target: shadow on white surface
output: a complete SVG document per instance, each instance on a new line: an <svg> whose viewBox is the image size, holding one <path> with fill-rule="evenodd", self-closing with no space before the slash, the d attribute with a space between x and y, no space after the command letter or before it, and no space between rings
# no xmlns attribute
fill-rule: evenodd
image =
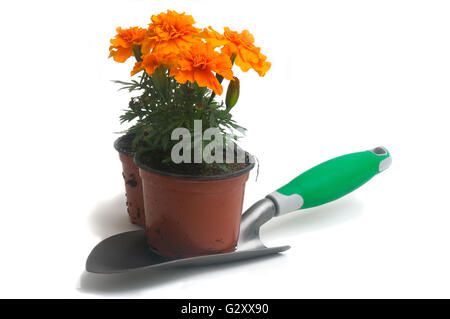
<svg viewBox="0 0 450 319"><path fill-rule="evenodd" d="M140 227L135 225L130 222L126 208L126 199L125 194L118 194L110 199L102 201L94 208L89 217L88 223L90 228L93 233L103 239L122 232L141 229Z"/></svg>
<svg viewBox="0 0 450 319"><path fill-rule="evenodd" d="M200 266L182 267L174 267L158 269L142 270L127 273L117 274L96 274L85 272L80 277L78 290L83 293L102 294L111 294L131 292L135 292L139 290L145 290L157 288L158 286L167 285L183 278L190 277L190 278L200 276L205 273L216 272L246 265L253 263L260 263L266 260L277 258L284 258L283 254L276 254L256 258L220 264Z"/></svg>
<svg viewBox="0 0 450 319"><path fill-rule="evenodd" d="M143 289L149 289L172 283L186 277L195 277L207 272L219 271L273 258L282 258L284 254L277 254L253 259L222 264L192 267L174 267L158 269L136 271L127 273L107 275L83 272L79 280L79 291L84 293L103 294L111 294L137 291ZM324 227L336 225L347 222L357 218L362 214L364 206L361 202L351 198L345 198L319 207L293 213L273 219L262 229L261 237L270 246L270 239L286 240L285 244L289 245L289 237L296 236L305 232L323 229ZM90 225L93 232L102 238L122 232L141 228L130 223L124 205L124 195L118 195L98 205L91 214Z"/></svg>
<svg viewBox="0 0 450 319"><path fill-rule="evenodd" d="M264 225L261 231L261 238L264 242L273 238L286 238L297 236L302 233L324 229L322 228L333 226L352 221L362 215L364 208L363 203L351 197L340 199L322 206L317 207L294 212L272 219L268 224Z"/></svg>

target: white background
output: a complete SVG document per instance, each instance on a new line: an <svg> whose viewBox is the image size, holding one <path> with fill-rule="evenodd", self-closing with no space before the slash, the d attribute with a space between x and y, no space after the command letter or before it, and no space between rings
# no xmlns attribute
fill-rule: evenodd
<svg viewBox="0 0 450 319"><path fill-rule="evenodd" d="M450 297L450 249L449 168L450 5L448 1L379 0L375 1L114 1L2 1L0 5L1 137L0 297L144 297L148 298L247 297L308 297ZM233 113L239 123L248 128L248 135L242 145L260 159L259 179L252 173L246 188L245 208L308 168L333 157L382 145L393 154L393 166L350 195L330 204L278 218L262 228L262 238L267 245L288 244L293 248L278 256L226 265L112 276L91 275L84 272L84 263L91 249L101 240L118 232L135 229L127 220L120 162L112 144L121 129L118 118L130 97L109 80L128 80L131 64L118 64L107 58L109 42L117 26L147 25L151 16L169 8L193 14L198 26L230 27L238 30L249 29L272 63L272 69L261 79L252 71L241 75L241 98Z"/></svg>

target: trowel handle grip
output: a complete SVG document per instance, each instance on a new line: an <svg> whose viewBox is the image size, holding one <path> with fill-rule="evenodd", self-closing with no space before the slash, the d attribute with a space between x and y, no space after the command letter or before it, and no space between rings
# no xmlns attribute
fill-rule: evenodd
<svg viewBox="0 0 450 319"><path fill-rule="evenodd" d="M297 210L318 206L335 200L353 191L365 183L378 173L386 169L390 166L392 159L386 148L382 147L377 147L371 150L344 155L330 160L316 166L303 173L287 184L267 196L275 203L277 210L276 216Z"/></svg>

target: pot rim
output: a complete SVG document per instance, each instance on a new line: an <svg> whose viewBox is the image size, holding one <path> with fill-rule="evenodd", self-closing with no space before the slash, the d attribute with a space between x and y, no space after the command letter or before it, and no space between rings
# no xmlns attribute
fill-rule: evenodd
<svg viewBox="0 0 450 319"><path fill-rule="evenodd" d="M137 152L134 156L134 162L139 168L155 174L181 179L196 180L216 180L227 179L239 176L249 172L250 170L254 168L255 164L255 158L250 153L246 152L244 153L249 157L250 161L246 167L240 170L228 173L218 175L200 176L196 175L180 174L162 171L151 167L145 164L141 160L141 156L147 152Z"/></svg>
<svg viewBox="0 0 450 319"><path fill-rule="evenodd" d="M130 156L134 156L135 154L134 152L126 150L121 147L120 147L119 143L125 138L131 138L132 136L128 134L124 134L116 139L113 144L115 149L120 153Z"/></svg>

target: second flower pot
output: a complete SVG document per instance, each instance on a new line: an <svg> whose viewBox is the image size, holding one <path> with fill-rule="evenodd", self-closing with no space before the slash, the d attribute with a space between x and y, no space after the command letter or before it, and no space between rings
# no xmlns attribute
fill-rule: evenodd
<svg viewBox="0 0 450 319"><path fill-rule="evenodd" d="M146 213L146 226L147 240L150 248L160 255L171 258L183 258L208 254L230 252L234 250L237 244L241 218L245 186L250 170L254 167L254 163L248 163L245 168L232 173L215 176L185 176L163 172L152 168L143 163L140 155L136 155L135 161L138 166L143 185L145 211L152 214Z"/></svg>
<svg viewBox="0 0 450 319"><path fill-rule="evenodd" d="M118 151L120 159L122 163L123 170L122 175L124 179L126 192L126 199L127 211L131 222L140 226L145 226L145 219L142 182L139 173L139 169L134 162L134 154L130 149L132 137L128 135L124 135L116 140L114 144L115 149Z"/></svg>

